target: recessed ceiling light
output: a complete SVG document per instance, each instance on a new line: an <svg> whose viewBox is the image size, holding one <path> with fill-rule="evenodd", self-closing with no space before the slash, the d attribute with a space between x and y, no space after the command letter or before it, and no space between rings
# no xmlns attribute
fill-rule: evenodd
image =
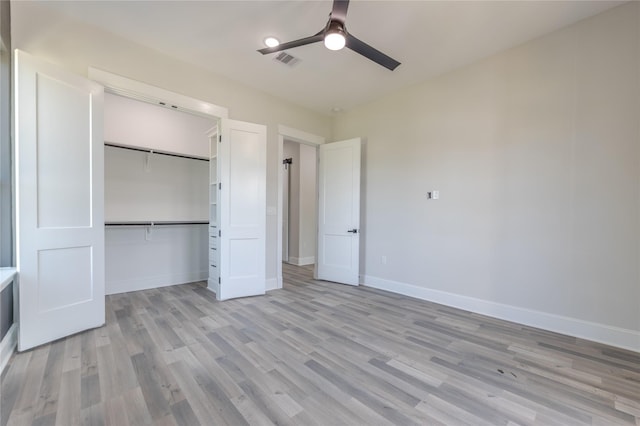
<svg viewBox="0 0 640 426"><path fill-rule="evenodd" d="M278 39L274 37L268 37L264 39L264 44L268 47L275 47L279 45L280 43Z"/></svg>

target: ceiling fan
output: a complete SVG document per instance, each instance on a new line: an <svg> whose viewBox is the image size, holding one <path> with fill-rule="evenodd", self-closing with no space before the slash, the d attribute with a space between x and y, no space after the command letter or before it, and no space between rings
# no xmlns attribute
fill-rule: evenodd
<svg viewBox="0 0 640 426"><path fill-rule="evenodd" d="M392 71L401 63L365 43L354 36L347 32L345 23L349 2L349 0L334 0L332 10L325 28L311 36L293 41L283 43L273 47L268 47L257 50L263 55L318 42L323 41L326 47L331 50L339 50L346 46L348 48L360 54L386 68Z"/></svg>

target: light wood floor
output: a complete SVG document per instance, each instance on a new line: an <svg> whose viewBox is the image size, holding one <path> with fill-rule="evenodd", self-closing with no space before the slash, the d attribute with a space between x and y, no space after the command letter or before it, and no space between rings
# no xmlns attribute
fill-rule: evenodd
<svg viewBox="0 0 640 426"><path fill-rule="evenodd" d="M341 425L424 424L471 425L534 424L555 425L588 424L640 424L640 354L629 352L372 289L312 281L310 269L285 265L285 288L264 296L218 303L202 284L192 284L107 297L107 325L15 356L2 376L1 425L218 425Z"/></svg>

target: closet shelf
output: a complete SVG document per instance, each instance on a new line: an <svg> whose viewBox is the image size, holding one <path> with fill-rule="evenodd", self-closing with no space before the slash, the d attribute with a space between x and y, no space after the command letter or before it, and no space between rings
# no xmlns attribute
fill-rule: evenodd
<svg viewBox="0 0 640 426"><path fill-rule="evenodd" d="M119 222L105 222L105 226L159 226L182 225L205 225L209 224L209 221L123 221Z"/></svg>
<svg viewBox="0 0 640 426"><path fill-rule="evenodd" d="M166 151L144 148L138 147L134 147L122 145L110 142L105 142L104 145L110 147L136 151L156 154L176 157L209 162L209 158L198 157L185 154L179 154Z"/></svg>

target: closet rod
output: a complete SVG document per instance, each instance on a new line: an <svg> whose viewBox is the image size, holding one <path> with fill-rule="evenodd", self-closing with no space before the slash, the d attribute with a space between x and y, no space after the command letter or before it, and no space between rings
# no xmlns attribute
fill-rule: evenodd
<svg viewBox="0 0 640 426"><path fill-rule="evenodd" d="M154 150L145 148L133 147L127 146L111 143L105 142L104 145L106 146L123 149L156 154L176 157L209 162L209 159L186 155Z"/></svg>
<svg viewBox="0 0 640 426"><path fill-rule="evenodd" d="M133 221L129 222L105 222L105 226L150 226L173 225L204 225L209 224L209 221Z"/></svg>

